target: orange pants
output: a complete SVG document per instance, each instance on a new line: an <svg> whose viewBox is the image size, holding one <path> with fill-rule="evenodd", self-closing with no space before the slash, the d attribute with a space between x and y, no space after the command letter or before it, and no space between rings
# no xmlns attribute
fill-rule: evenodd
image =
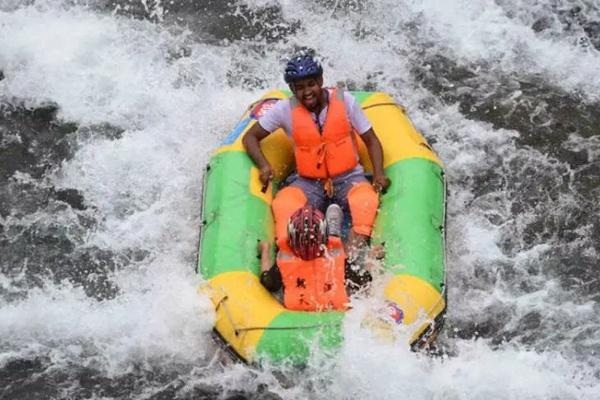
<svg viewBox="0 0 600 400"><path fill-rule="evenodd" d="M378 196L371 184L365 181L355 184L349 191L347 196L348 204L352 221L352 230L356 233L366 236L370 236L371 234L379 203ZM279 247L281 241L286 244L287 240L287 226L290 216L299 208L303 207L308 201L307 197L303 190L297 186L287 186L278 192L272 203L272 209L275 221L276 241Z"/></svg>

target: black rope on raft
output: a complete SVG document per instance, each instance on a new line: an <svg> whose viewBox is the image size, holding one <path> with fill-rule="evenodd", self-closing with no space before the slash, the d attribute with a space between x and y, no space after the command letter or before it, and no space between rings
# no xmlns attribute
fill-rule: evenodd
<svg viewBox="0 0 600 400"><path fill-rule="evenodd" d="M229 311L225 303L228 299L228 296L223 296L225 297L221 298L215 307L215 311L218 311L223 305L224 311L226 316L233 328L236 338L242 332L252 331L259 330L290 330L311 329L323 327L334 326L339 325L339 323L321 324L308 325L300 326L278 327L259 327L237 328Z"/></svg>
<svg viewBox="0 0 600 400"><path fill-rule="evenodd" d="M290 330L309 329L323 327L340 325L337 323L335 324L323 324L309 325L301 326L279 327L258 327L240 328L239 331L243 331L266 330Z"/></svg>
<svg viewBox="0 0 600 400"><path fill-rule="evenodd" d="M403 113L405 111L404 108L396 103L392 102L388 102L384 103L379 103L367 106L361 108L364 110L375 107L382 106L394 106L398 107Z"/></svg>
<svg viewBox="0 0 600 400"><path fill-rule="evenodd" d="M233 328L234 333L236 337L239 336L240 331L236 326L232 317L225 303L226 300L228 300L228 296L225 295L217 304L215 308L215 312L218 311L221 306L223 306L223 309L226 316L228 320Z"/></svg>

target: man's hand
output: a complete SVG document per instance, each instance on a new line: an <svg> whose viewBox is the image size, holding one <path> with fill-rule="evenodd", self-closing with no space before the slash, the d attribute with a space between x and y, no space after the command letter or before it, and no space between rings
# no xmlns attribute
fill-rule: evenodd
<svg viewBox="0 0 600 400"><path fill-rule="evenodd" d="M373 186L376 191L381 193L385 193L392 182L386 176L382 174L383 175L375 175L373 178Z"/></svg>
<svg viewBox="0 0 600 400"><path fill-rule="evenodd" d="M262 192L265 193L268 187L269 183L273 176L272 168L268 163L260 168L259 177L260 180L263 185L261 189Z"/></svg>
<svg viewBox="0 0 600 400"><path fill-rule="evenodd" d="M255 164L259 169L259 178L263 185L261 190L264 194L268 187L269 182L272 178L272 170L260 147L259 142L267 136L269 135L269 132L262 128L259 123L254 123L254 124L243 137L242 142L248 154Z"/></svg>

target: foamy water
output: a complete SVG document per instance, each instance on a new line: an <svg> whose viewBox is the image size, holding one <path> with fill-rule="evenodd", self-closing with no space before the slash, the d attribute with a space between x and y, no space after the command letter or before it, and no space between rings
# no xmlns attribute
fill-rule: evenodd
<svg viewBox="0 0 600 400"><path fill-rule="evenodd" d="M378 1L365 6L358 2L283 2L279 9L284 19L300 21L301 29L274 43L259 38L215 44L206 32L186 30L168 18L176 12L161 2L123 2L107 11L102 1L87 7L66 2L38 2L30 6L0 0L0 69L6 78L0 81L0 102L26 108L57 104L57 120L79 126L71 139L77 144L73 156L54 166L35 185L77 190L84 198L86 209L39 210L28 215L0 215L1 226L61 226L77 249L97 248L115 255L117 268L99 273L119 290L100 300L89 297L77 282L51 280L62 265L44 265L43 284L39 286L23 265L2 265L0 284L0 328L0 368L7 368L13 360L43 358L56 370L87 368L110 380L141 370L128 394L103 394L108 397L147 398L177 380L177 398L187 398L213 387L226 391L257 392L259 383L284 398L477 399L560 399L596 398L600 392L597 331L600 326L596 296L563 283L570 261L552 262L554 249L571 248L573 242L557 233L561 225L539 227L538 239L528 239L530 227L543 215L555 212L557 221L572 213L582 195L576 188L555 193L550 190L578 171L537 148L518 144L522 133L462 114L458 104L447 102L418 79L415 70L427 71L438 55L481 71L482 81L498 76L537 77L552 90L575 91L592 104L600 88L597 76L600 52L575 40L584 31L562 30L552 8L516 1L443 3L425 0L404 2ZM195 291L202 278L195 276L202 170L212 151L235 123L247 105L268 88L283 86L280 67L295 46L309 45L324 57L326 83L344 81L350 86L388 91L405 107L416 126L428 136L446 166L449 187L447 236L449 300L447 325L439 341L446 355L435 357L411 353L406 347L377 341L360 323L370 300L358 299L343 328L347 339L337 358L325 361L316 354L312 364L290 386L279 382L272 366L262 370L214 361L215 349L210 336L214 316L209 300ZM598 140L572 134L564 146L574 151L587 150L589 163L598 162ZM243 1L239 12L278 5L271 1ZM122 15L127 5L145 10L151 20ZM530 26L541 16L554 21L547 30L536 32ZM584 233L580 252L598 260L593 246ZM77 393L78 379L66 379L61 396ZM598 22L598 7L590 3L581 12ZM99 279L93 265L80 264L89 280ZM538 179L541 189L528 195L527 180ZM460 77L454 82L440 82L441 86L460 85ZM248 84L243 78L261 82L259 86ZM499 102L522 101L500 97ZM106 129L119 132L107 137Z"/></svg>

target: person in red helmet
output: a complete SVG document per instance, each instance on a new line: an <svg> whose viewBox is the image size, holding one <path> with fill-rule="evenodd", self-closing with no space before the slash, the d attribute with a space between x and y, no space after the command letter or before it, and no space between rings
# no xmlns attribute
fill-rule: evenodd
<svg viewBox="0 0 600 400"><path fill-rule="evenodd" d="M383 152L381 144L355 98L349 93L337 88L323 88L323 71L319 62L310 55L303 54L289 60L283 77L293 93L292 98L280 101L254 124L244 136L243 143L247 152L259 169L259 176L265 190L272 177L272 169L260 148L259 142L276 129L283 128L293 141L297 173L288 178L288 185L278 192L272 204L275 222L277 245L286 244L286 222L293 212L307 203L323 211L329 203L339 204L345 213L350 213L351 227L348 238L350 252L365 246L370 238L379 202L377 192L384 192L391 183L383 171ZM373 185L369 183L359 162L356 135L365 143L373 166Z"/></svg>
<svg viewBox="0 0 600 400"><path fill-rule="evenodd" d="M261 283L270 291L275 292L283 287L283 304L288 310L303 311L314 311L343 310L348 308L349 301L346 285L347 274L346 265L346 255L340 237L343 215L340 207L332 204L327 211L327 220L319 210L309 204L296 210L291 216L287 224L287 242L280 245L276 258L276 264L271 266L269 246L266 242L261 242ZM356 281L357 277L349 277ZM364 275L359 278L364 280Z"/></svg>

